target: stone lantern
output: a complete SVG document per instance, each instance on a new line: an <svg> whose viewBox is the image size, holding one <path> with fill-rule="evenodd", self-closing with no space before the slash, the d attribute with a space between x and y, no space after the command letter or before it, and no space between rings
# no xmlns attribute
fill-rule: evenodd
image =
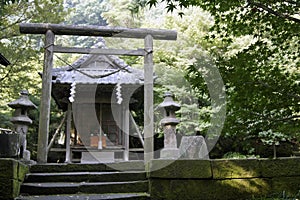
<svg viewBox="0 0 300 200"><path fill-rule="evenodd" d="M29 94L27 90L23 90L19 93L21 94L19 99L15 100L8 104L8 106L14 109L15 109L13 116L11 120L14 125L15 132L16 131L19 135L19 141L20 157L24 159L25 161L29 161L30 159L30 152L26 149L27 143L26 136L28 129L28 124L32 124L32 120L28 117L28 111L31 109L35 109L38 107L30 101L28 97Z"/></svg>
<svg viewBox="0 0 300 200"><path fill-rule="evenodd" d="M163 127L164 135L164 147L161 151L160 158L173 159L175 159L179 158L179 149L177 148L176 129L176 125L180 122L176 117L175 112L179 110L180 109L180 105L173 100L173 94L170 92L166 92L164 95L164 100L160 105L159 103L159 107L164 109L164 117L160 122Z"/></svg>

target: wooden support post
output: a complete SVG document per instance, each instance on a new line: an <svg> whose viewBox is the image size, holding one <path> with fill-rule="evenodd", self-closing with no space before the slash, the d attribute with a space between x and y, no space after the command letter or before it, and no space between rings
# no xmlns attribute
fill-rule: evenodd
<svg viewBox="0 0 300 200"><path fill-rule="evenodd" d="M55 132L51 140L50 141L50 142L47 148L47 154L49 153L52 146L56 138L65 122L66 118L66 114L65 112L64 116Z"/></svg>
<svg viewBox="0 0 300 200"><path fill-rule="evenodd" d="M55 36L51 30L46 31L45 45L44 64L43 70L42 81L42 93L40 107L39 126L38 139L37 158L37 162L40 163L46 163L47 161L47 157L48 137L49 133L50 113L51 92L52 82L51 84L52 79L53 57L53 50L54 40Z"/></svg>
<svg viewBox="0 0 300 200"><path fill-rule="evenodd" d="M144 140L138 126L135 121L131 113L129 114L130 116L130 120L132 121L133 125L134 126L136 130L141 143L142 143L143 148L144 146Z"/></svg>
<svg viewBox="0 0 300 200"><path fill-rule="evenodd" d="M70 138L71 134L71 128L72 112L71 103L68 103L67 118L66 136L66 152L65 163L71 163L71 153L70 142L71 136Z"/></svg>
<svg viewBox="0 0 300 200"><path fill-rule="evenodd" d="M99 117L99 127L100 125L99 130L99 140L100 142L98 144L98 149L102 149L103 148L102 137L104 137L104 134L102 128L102 103L100 103L99 108L100 112Z"/></svg>
<svg viewBox="0 0 300 200"><path fill-rule="evenodd" d="M124 161L128 161L129 159L129 139L130 135L129 130L129 105L127 102L123 107L123 114L124 112L123 122L124 130L123 130L125 135L124 140L124 148L125 146L124 153Z"/></svg>
<svg viewBox="0 0 300 200"><path fill-rule="evenodd" d="M153 133L154 129L153 122L153 38L151 35L147 35L144 40L144 43L146 54L144 57L144 159L145 163L149 162L153 157L154 146L153 139Z"/></svg>

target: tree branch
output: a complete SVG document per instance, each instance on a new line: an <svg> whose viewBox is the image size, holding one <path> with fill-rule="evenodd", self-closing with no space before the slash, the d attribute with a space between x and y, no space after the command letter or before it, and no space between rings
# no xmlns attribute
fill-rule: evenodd
<svg viewBox="0 0 300 200"><path fill-rule="evenodd" d="M273 122L286 121L298 118L300 118L300 115L295 115L293 116L287 117L279 119L274 119Z"/></svg>
<svg viewBox="0 0 300 200"><path fill-rule="evenodd" d="M300 2L298 2L291 0L286 0L288 3L298 5L296 6L300 6Z"/></svg>
<svg viewBox="0 0 300 200"><path fill-rule="evenodd" d="M266 120L272 122L272 123L277 122L287 121L295 119L300 118L300 115L294 115L281 118L275 118L271 117L255 112L251 111L251 113L262 118L262 120Z"/></svg>
<svg viewBox="0 0 300 200"><path fill-rule="evenodd" d="M298 94L294 94L294 93L287 92L284 90L279 91L279 90L274 89L274 87L273 87L267 83L262 81L257 81L252 83L258 83L256 84L262 85L268 88L270 88L279 93L282 95L286 95L290 97L293 97L300 100L300 96Z"/></svg>
<svg viewBox="0 0 300 200"><path fill-rule="evenodd" d="M300 19L295 18L285 14L280 13L276 11L261 3L255 2L251 0L248 1L249 5L253 5L262 9L276 16L289 20L293 21L297 23L300 23ZM296 3L298 5L295 1L294 3Z"/></svg>

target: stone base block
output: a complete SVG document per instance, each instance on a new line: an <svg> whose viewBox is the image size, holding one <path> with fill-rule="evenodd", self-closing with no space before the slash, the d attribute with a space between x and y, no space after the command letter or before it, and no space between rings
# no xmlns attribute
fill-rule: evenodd
<svg viewBox="0 0 300 200"><path fill-rule="evenodd" d="M180 155L179 153L179 149L175 148L171 149L167 149L165 148L161 150L160 154L160 158L165 159L178 159Z"/></svg>
<svg viewBox="0 0 300 200"><path fill-rule="evenodd" d="M114 152L82 152L81 163L109 163L114 162Z"/></svg>

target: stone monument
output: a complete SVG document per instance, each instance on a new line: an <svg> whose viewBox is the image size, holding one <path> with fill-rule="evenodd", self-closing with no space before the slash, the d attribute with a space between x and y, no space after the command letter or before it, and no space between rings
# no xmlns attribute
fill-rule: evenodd
<svg viewBox="0 0 300 200"><path fill-rule="evenodd" d="M197 136L184 136L182 137L179 149L180 149L180 154L181 158L192 159L209 159L209 156L206 143L204 137L200 135L195 135Z"/></svg>

